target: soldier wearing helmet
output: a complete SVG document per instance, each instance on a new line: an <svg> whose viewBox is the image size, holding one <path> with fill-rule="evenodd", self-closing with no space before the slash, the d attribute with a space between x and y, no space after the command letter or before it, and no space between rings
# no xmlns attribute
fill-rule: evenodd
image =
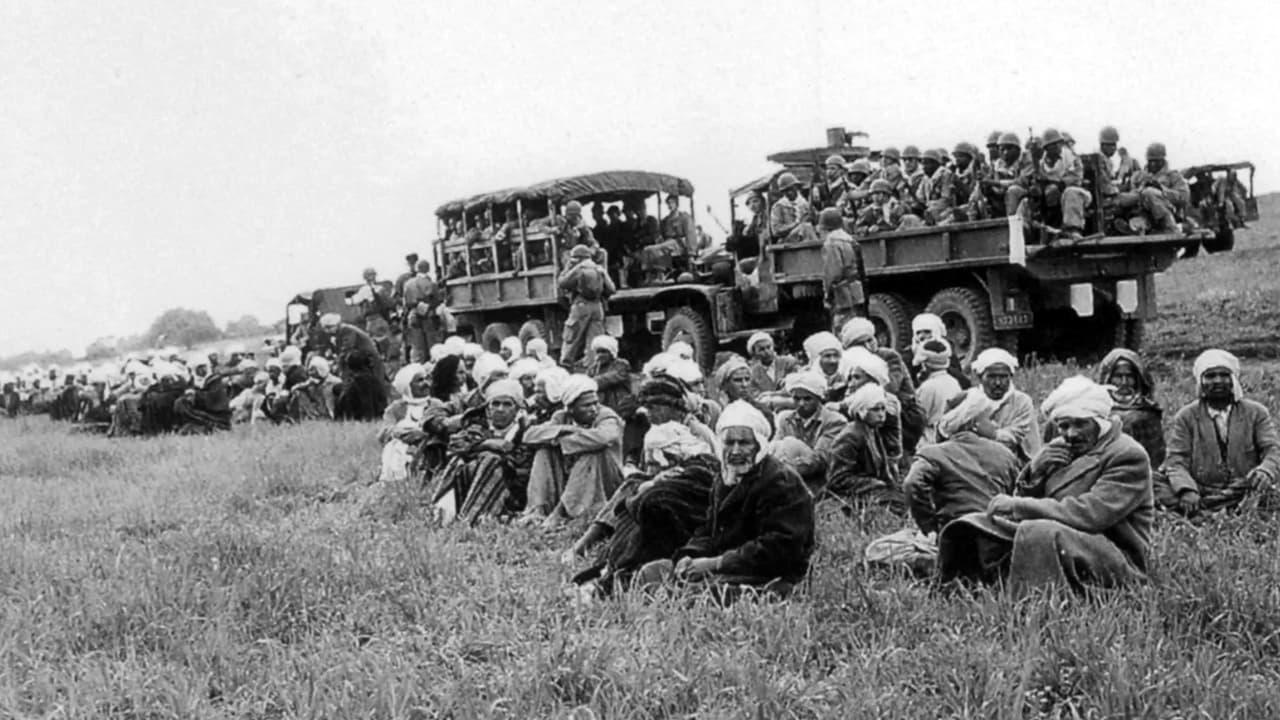
<svg viewBox="0 0 1280 720"><path fill-rule="evenodd" d="M585 245L579 244L570 251L567 266L558 279L558 286L567 296L570 302L570 311L563 330L560 362L562 366L572 370L596 337L604 333L604 301L615 292L615 287L604 267L594 260L595 250Z"/></svg>
<svg viewBox="0 0 1280 720"><path fill-rule="evenodd" d="M777 178L776 187L781 196L775 199L771 209L769 230L774 241L787 242L795 242L818 239L812 223L812 211L808 202L801 196L798 179L791 172L784 172Z"/></svg>
<svg viewBox="0 0 1280 720"><path fill-rule="evenodd" d="M864 272L857 246L857 242L844 228L844 219L836 208L828 208L823 211L820 218L823 236L822 256L824 268L824 302L831 316L833 329L837 332L855 313L864 300L861 278Z"/></svg>
<svg viewBox="0 0 1280 720"><path fill-rule="evenodd" d="M862 234L893 231L900 228L906 213L896 196L893 185L887 180L882 178L872 181L870 188L870 199L859 215L855 225L855 232Z"/></svg>
<svg viewBox="0 0 1280 720"><path fill-rule="evenodd" d="M1182 173L1169 167L1165 145L1153 142L1146 150L1147 166L1134 174L1131 181L1131 190L1117 195L1115 201L1117 216L1130 218L1143 213L1156 233L1165 234L1180 233L1176 215L1187 212L1190 196L1190 189Z"/></svg>
<svg viewBox="0 0 1280 720"><path fill-rule="evenodd" d="M899 199L906 205L908 212L922 217L924 212L923 202L918 199L921 185L925 176L920 164L921 154L918 148L913 145L907 145L902 152L903 170L908 185Z"/></svg>
<svg viewBox="0 0 1280 720"><path fill-rule="evenodd" d="M1117 128L1110 126L1106 126L1099 132L1099 152L1106 164L1111 186L1111 193L1129 191L1132 177L1140 168L1136 159L1132 158L1124 148L1118 148L1119 134Z"/></svg>
<svg viewBox="0 0 1280 720"><path fill-rule="evenodd" d="M1016 134L1010 132L1002 134L999 140L1000 156L993 165L990 176L983 181L983 191L989 205L993 210L1003 208L1006 216L1016 215L1018 206L1025 194L1034 174L1034 166L1029 154L1023 152L1020 140Z"/></svg>
<svg viewBox="0 0 1280 720"><path fill-rule="evenodd" d="M902 154L897 148L889 147L881 151L880 163L881 167L873 173L869 179L869 183L882 179L887 181L891 187L893 196L900 199L908 186L908 181L901 165ZM870 185L867 186L870 192Z"/></svg>
<svg viewBox="0 0 1280 720"><path fill-rule="evenodd" d="M1000 130L993 130L989 135L986 143L988 163L992 165L998 160L1001 154L1000 145L1000 141L1003 134Z"/></svg>
<svg viewBox="0 0 1280 720"><path fill-rule="evenodd" d="M949 221L958 222L978 220L983 218L985 214L982 208L983 203L979 184L980 176L979 164L982 158L978 150L972 143L960 142L955 147L953 153L955 160L952 185L952 211Z"/></svg>
<svg viewBox="0 0 1280 720"><path fill-rule="evenodd" d="M922 163L924 174L917 196L919 203L924 206L924 220L932 226L950 221L954 194L952 172L944 165L941 151L937 149L930 149L923 152Z"/></svg>
<svg viewBox="0 0 1280 720"><path fill-rule="evenodd" d="M824 163L824 181L815 182L810 198L811 206L816 213L826 208L835 206L847 190L846 170L844 159L840 154L831 154Z"/></svg>
<svg viewBox="0 0 1280 720"><path fill-rule="evenodd" d="M679 195L669 194L666 199L669 214L661 220L660 227L663 240L640 250L640 264L646 285L663 281L674 266L674 259L695 253L697 244L696 227L691 216L679 208Z"/></svg>
<svg viewBox="0 0 1280 720"><path fill-rule="evenodd" d="M1036 208L1040 210L1040 221L1049 224L1057 210L1061 212L1061 239L1069 245L1082 236L1085 226L1085 210L1092 202L1092 195L1082 187L1083 165L1079 158L1066 145L1065 136L1055 128L1045 129L1042 139L1044 154L1035 167L1035 173L1027 189L1028 194L1037 201L1034 205L1024 200L1019 211L1030 228L1038 219L1034 217Z"/></svg>
<svg viewBox="0 0 1280 720"><path fill-rule="evenodd" d="M549 221L549 229L555 240L555 245L563 265L567 264L568 254L571 248L580 245L584 245L592 250L594 260L603 267L607 267L607 258L584 219L581 203L572 199L564 205L563 214L554 218Z"/></svg>
<svg viewBox="0 0 1280 720"><path fill-rule="evenodd" d="M855 220L862 207L866 204L869 194L870 178L872 171L870 164L867 160L859 158L849 165L848 170L847 188L844 194L836 205L845 219Z"/></svg>

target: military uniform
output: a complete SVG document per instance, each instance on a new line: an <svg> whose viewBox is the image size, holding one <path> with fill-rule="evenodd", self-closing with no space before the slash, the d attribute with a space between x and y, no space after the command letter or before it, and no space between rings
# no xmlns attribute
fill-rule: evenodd
<svg viewBox="0 0 1280 720"><path fill-rule="evenodd" d="M604 333L604 300L615 292L615 287L605 270L590 258L591 250L585 246L579 245L574 248L572 255L579 262L567 268L561 275L558 283L561 290L566 293L570 301L570 311L563 330L560 363L571 369L580 359L595 337Z"/></svg>
<svg viewBox="0 0 1280 720"><path fill-rule="evenodd" d="M421 363L428 361L428 351L431 346L443 341L440 319L436 312L443 299L443 294L436 283L425 270L420 270L419 274L406 282L404 287L403 308L404 335L410 346L410 362Z"/></svg>
<svg viewBox="0 0 1280 720"><path fill-rule="evenodd" d="M848 320L854 317L857 307L863 300L859 277L857 241L841 228L827 231L822 251L824 270L824 292L826 304L831 315L833 330L837 333Z"/></svg>
<svg viewBox="0 0 1280 720"><path fill-rule="evenodd" d="M770 212L769 229L771 237L780 242L794 242L816 240L817 236L812 223L813 219L812 210L808 202L799 193L794 200L787 198L784 194L774 201ZM783 173L778 180L778 188L781 193L799 184L792 173Z"/></svg>
<svg viewBox="0 0 1280 720"><path fill-rule="evenodd" d="M949 221L952 215L952 205L954 197L954 177L951 171L947 167L940 165L932 175L923 175L917 193L918 202L923 206L927 220L932 224L941 224Z"/></svg>
<svg viewBox="0 0 1280 720"><path fill-rule="evenodd" d="M1176 215L1187 210L1190 197L1190 189L1182 173L1173 169L1166 163L1160 171L1153 173L1144 168L1133 175L1131 184L1132 190L1118 194L1115 201L1118 212L1131 216L1139 211L1146 211L1158 232L1178 232ZM1148 159L1165 159L1164 146L1157 143L1148 149Z"/></svg>
<svg viewBox="0 0 1280 720"><path fill-rule="evenodd" d="M1081 186L1083 175L1083 165L1079 157L1064 145L1058 160L1052 161L1047 151L1035 167L1035 172L1027 191L1036 186L1043 191L1043 200L1045 207L1062 207L1062 228L1069 231L1082 232L1085 225L1085 210L1092 202L1092 195ZM1046 148L1055 143L1063 143L1060 132L1050 129L1045 131L1044 142ZM1021 204L1019 212L1029 225L1032 220L1030 203L1024 200Z"/></svg>

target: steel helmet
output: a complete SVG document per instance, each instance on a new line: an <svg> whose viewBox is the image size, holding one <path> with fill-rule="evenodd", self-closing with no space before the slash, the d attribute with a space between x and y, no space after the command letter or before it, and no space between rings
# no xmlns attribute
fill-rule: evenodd
<svg viewBox="0 0 1280 720"><path fill-rule="evenodd" d="M1041 137L1042 146L1047 147L1055 143L1064 142L1064 137L1057 129L1051 128L1046 129Z"/></svg>
<svg viewBox="0 0 1280 720"><path fill-rule="evenodd" d="M571 257L574 259L590 259L593 254L591 249L585 245L580 244L574 246L571 251Z"/></svg>
<svg viewBox="0 0 1280 720"><path fill-rule="evenodd" d="M1099 132L1099 144L1118 144L1119 140L1119 134L1117 129L1112 126L1106 126Z"/></svg>
<svg viewBox="0 0 1280 720"><path fill-rule="evenodd" d="M1003 146L1006 145L1010 145L1021 148L1021 143L1019 138L1014 132L1007 132L1002 134L999 140L999 144Z"/></svg>
<svg viewBox="0 0 1280 720"><path fill-rule="evenodd" d="M569 201L566 205L564 211L566 215L573 213L581 214L582 210L582 205L577 201Z"/></svg>
<svg viewBox="0 0 1280 720"><path fill-rule="evenodd" d="M883 192L888 194L892 194L893 190L891 183L884 179L877 179L872 182L870 189L871 193Z"/></svg>
<svg viewBox="0 0 1280 720"><path fill-rule="evenodd" d="M778 178L776 182L778 191L784 191L799 184L795 175L789 172L783 172Z"/></svg>
<svg viewBox="0 0 1280 720"><path fill-rule="evenodd" d="M1062 135L1064 142L1069 145L1074 145L1075 141L1072 135L1068 132L1063 131Z"/></svg>
<svg viewBox="0 0 1280 720"><path fill-rule="evenodd" d="M884 159L900 160L902 157L902 153L897 148L889 147L883 150L881 154L882 161Z"/></svg>
<svg viewBox="0 0 1280 720"><path fill-rule="evenodd" d="M927 160L932 160L936 162L941 162L941 154L938 149L931 148L924 151L921 158Z"/></svg>
<svg viewBox="0 0 1280 720"><path fill-rule="evenodd" d="M822 229L831 230L840 229L843 225L843 219L839 210L833 207L828 207L821 211L819 215L819 225Z"/></svg>
<svg viewBox="0 0 1280 720"><path fill-rule="evenodd" d="M838 166L843 168L845 164L844 158L838 154L832 154L826 158L824 165L827 166Z"/></svg>
<svg viewBox="0 0 1280 720"><path fill-rule="evenodd" d="M989 135L987 139L986 146L989 147L1000 145L1003 134L1000 130L993 130Z"/></svg>
<svg viewBox="0 0 1280 720"><path fill-rule="evenodd" d="M1147 146L1146 155L1147 159L1166 159L1166 148L1163 143L1155 142Z"/></svg>
<svg viewBox="0 0 1280 720"><path fill-rule="evenodd" d="M972 158L977 156L978 154L977 148L972 144L967 142L960 142L955 147L953 151L953 155L967 154Z"/></svg>
<svg viewBox="0 0 1280 720"><path fill-rule="evenodd" d="M917 160L921 159L921 153L917 146L911 145L906 145L902 151L901 156L904 159L915 159Z"/></svg>
<svg viewBox="0 0 1280 720"><path fill-rule="evenodd" d="M871 172L870 164L864 159L857 159L849 167L849 173L862 173L868 176Z"/></svg>

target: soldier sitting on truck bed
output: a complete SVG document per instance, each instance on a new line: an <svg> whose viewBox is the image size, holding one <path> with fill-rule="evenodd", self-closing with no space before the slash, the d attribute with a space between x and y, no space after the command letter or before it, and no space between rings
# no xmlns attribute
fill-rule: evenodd
<svg viewBox="0 0 1280 720"><path fill-rule="evenodd" d="M909 185L908 178L901 165L901 153L897 148L889 147L882 151L880 162L881 167L874 172L870 178L871 182L882 179L889 182L892 196L900 202Z"/></svg>
<svg viewBox="0 0 1280 720"><path fill-rule="evenodd" d="M1106 126L1099 132L1099 153L1105 160L1109 177L1110 183L1116 192L1125 192L1129 190L1132 176L1140 170L1139 164L1122 148L1118 149L1119 135L1117 129L1111 126Z"/></svg>
<svg viewBox="0 0 1280 720"><path fill-rule="evenodd" d="M670 213L662 219L660 226L662 235L662 241L642 249L640 259L645 284L661 283L674 266L676 259L687 256L691 245L695 242L694 236L695 230L691 216L679 209L679 197L673 194L667 196L666 203Z"/></svg>
<svg viewBox="0 0 1280 720"><path fill-rule="evenodd" d="M1143 213L1156 233L1180 233L1176 217L1186 213L1190 197L1189 187L1181 172L1171 169L1168 163L1165 146L1161 143L1153 143L1146 149L1147 166L1133 176L1130 191L1117 194L1115 202L1118 217L1132 217Z"/></svg>
<svg viewBox="0 0 1280 720"><path fill-rule="evenodd" d="M808 203L799 193L799 182L793 173L785 172L777 180L778 191L783 195L774 201L770 216L770 234L776 242L795 242L817 240L817 234L812 223L813 218L812 211Z"/></svg>
<svg viewBox="0 0 1280 720"><path fill-rule="evenodd" d="M977 149L972 143L960 142L954 148L955 167L952 173L952 205L951 222L962 222L983 219L985 215L979 186L980 168L980 157Z"/></svg>
<svg viewBox="0 0 1280 720"><path fill-rule="evenodd" d="M920 189L925 175L920 163L921 159L921 153L915 145L907 145L902 152L903 172L905 176L907 185L902 190L898 198L905 206L908 213L924 218L925 204L919 198Z"/></svg>
<svg viewBox="0 0 1280 720"><path fill-rule="evenodd" d="M1023 152L1018 136L1012 132L1001 135L999 145L1001 154L994 164L991 171L982 182L982 190L992 215L1003 210L1005 216L1015 215L1030 183L1030 179L1034 172L1034 167L1028 154Z"/></svg>
<svg viewBox="0 0 1280 720"><path fill-rule="evenodd" d="M950 170L944 166L941 152L935 148L924 151L921 163L924 174L918 189L917 200L923 208L925 221L931 225L946 223L951 216L953 197L953 176Z"/></svg>
<svg viewBox="0 0 1280 720"><path fill-rule="evenodd" d="M810 202L814 212L819 212L826 208L835 206L840 201L848 187L844 158L838 154L832 154L826 160L824 164L825 181L815 181L810 196Z"/></svg>
<svg viewBox="0 0 1280 720"><path fill-rule="evenodd" d="M1027 197L1021 204L1019 211L1028 227L1032 227L1039 223L1045 226L1051 226L1056 209L1061 213L1061 236L1067 243L1082 237L1085 224L1085 209L1092 203L1092 195L1081 186L1083 178L1083 166L1079 158L1066 145L1062 134L1054 128L1045 129L1042 141L1043 154L1035 166L1035 171L1026 187Z"/></svg>
<svg viewBox="0 0 1280 720"><path fill-rule="evenodd" d="M856 234L865 234L894 231L902 227L906 213L900 202L894 197L893 188L889 181L884 179L877 179L871 183L871 198L858 217L854 226Z"/></svg>

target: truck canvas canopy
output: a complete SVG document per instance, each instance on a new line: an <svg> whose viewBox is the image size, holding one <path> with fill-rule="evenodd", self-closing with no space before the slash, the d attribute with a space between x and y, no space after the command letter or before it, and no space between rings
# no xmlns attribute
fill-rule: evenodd
<svg viewBox="0 0 1280 720"><path fill-rule="evenodd" d="M695 192L692 183L686 179L666 174L642 171L605 171L590 174L554 179L526 186L516 187L480 194L442 204L436 211L437 217L443 219L492 205L510 204L518 200L549 200L555 202L571 200L614 202L636 193L659 193L690 196Z"/></svg>

